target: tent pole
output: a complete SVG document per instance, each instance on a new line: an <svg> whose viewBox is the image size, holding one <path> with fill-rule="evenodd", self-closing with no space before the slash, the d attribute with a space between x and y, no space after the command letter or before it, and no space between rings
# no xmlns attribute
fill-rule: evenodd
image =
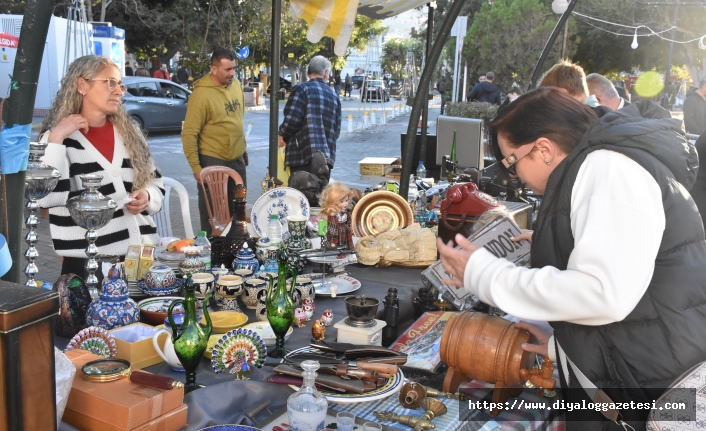
<svg viewBox="0 0 706 431"><path fill-rule="evenodd" d="M279 102L278 96L279 94L280 63L281 27L281 20L282 0L272 0L271 43L271 70L270 113L269 136L269 165L268 169L270 177L275 178L277 175L278 151Z"/></svg>
<svg viewBox="0 0 706 431"><path fill-rule="evenodd" d="M431 81L431 77L445 44L448 39L452 28L466 0L453 0L448 9L437 36L427 57L426 63L420 79L419 88L428 89ZM412 159L416 142L416 132L420 114L424 104L428 104L428 94L417 91L412 107L408 127L402 158L402 169L400 181L400 195L406 198L408 192L411 169Z"/></svg>
<svg viewBox="0 0 706 431"><path fill-rule="evenodd" d="M543 66L552 48L554 43L559 35L564 30L564 26L568 21L575 6L579 0L570 0L567 8L560 18L546 43L533 72L529 82L527 90L533 89L533 88L537 83L540 73L543 72Z"/></svg>
<svg viewBox="0 0 706 431"><path fill-rule="evenodd" d="M31 124L38 81L44 48L50 22L53 0L28 0L26 4L14 66L12 78L17 84L16 89L11 88L10 94L4 109L6 126ZM10 271L2 278L7 281L19 283L22 274L21 269L23 261L22 257L24 202L25 171L14 174L2 175L2 186L9 192L4 196L0 194L0 206L7 208L7 221L0 210L0 226L8 226L8 244L13 263Z"/></svg>
<svg viewBox="0 0 706 431"><path fill-rule="evenodd" d="M419 161L426 162L426 149L428 130L428 119L429 107L428 96L427 101L423 106L422 123L419 156ZM426 46L425 50L426 56L425 65L429 64L430 56L429 56L431 48L433 35L433 25L434 9L431 3L427 3L428 11L427 33L426 38ZM426 88L425 95L426 96L430 93L429 86L419 88ZM417 94L421 93L419 90Z"/></svg>

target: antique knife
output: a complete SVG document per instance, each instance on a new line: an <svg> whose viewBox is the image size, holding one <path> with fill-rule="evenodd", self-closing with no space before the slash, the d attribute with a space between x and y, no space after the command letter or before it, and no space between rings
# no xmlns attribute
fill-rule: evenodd
<svg viewBox="0 0 706 431"><path fill-rule="evenodd" d="M394 362L401 366L406 360L407 354L399 352L379 346L367 345L357 345L346 343L327 342L322 340L317 340L312 338L310 342L310 346L323 351L328 352L340 353L344 354L347 359L354 360L364 358L395 357L400 357L404 358L404 362Z"/></svg>
<svg viewBox="0 0 706 431"><path fill-rule="evenodd" d="M313 360L317 361L322 365L341 365L349 367L353 367L368 371L371 371L388 374L396 374L398 371L398 366L394 364L368 361L363 360L353 361L331 358L326 356L308 353L301 353L288 356L285 360L288 363L298 364L305 360Z"/></svg>

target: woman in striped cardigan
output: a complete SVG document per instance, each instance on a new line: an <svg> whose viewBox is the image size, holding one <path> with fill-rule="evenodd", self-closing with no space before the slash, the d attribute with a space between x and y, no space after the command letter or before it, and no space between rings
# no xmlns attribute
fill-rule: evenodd
<svg viewBox="0 0 706 431"><path fill-rule="evenodd" d="M99 191L104 195L112 198L118 205L111 221L97 232L99 253L103 255L124 257L129 245L145 243L157 244L159 239L154 221L151 216L161 209L164 193L161 176L152 158L144 135L130 119L120 100L124 92L119 67L110 58L91 55L79 58L72 63L61 83L61 87L40 130L41 141L49 142L44 159L46 163L57 168L61 174L61 179L53 192L39 202L41 207L49 209L50 228L55 252L63 258L62 274L71 273L85 276L86 249L85 230L75 224L65 206L68 199L81 193L83 189L79 176L83 174L97 174L103 176Z"/></svg>

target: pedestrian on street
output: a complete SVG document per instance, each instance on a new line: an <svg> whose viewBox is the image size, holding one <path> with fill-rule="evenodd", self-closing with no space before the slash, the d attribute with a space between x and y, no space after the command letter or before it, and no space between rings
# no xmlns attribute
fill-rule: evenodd
<svg viewBox="0 0 706 431"><path fill-rule="evenodd" d="M684 123L687 134L688 133L699 135L703 134L706 130L706 79L703 79L699 88L693 88L688 91L685 99L683 111L684 115Z"/></svg>
<svg viewBox="0 0 706 431"><path fill-rule="evenodd" d="M133 76L134 74L134 72L130 62L126 62L125 69L125 76Z"/></svg>
<svg viewBox="0 0 706 431"><path fill-rule="evenodd" d="M494 79L494 72L487 72L485 76L485 81L482 81L475 85L468 96L468 101L475 101L486 102L497 105L502 104L500 91L497 86L493 83Z"/></svg>
<svg viewBox="0 0 706 431"><path fill-rule="evenodd" d="M564 89L575 99L585 105L590 107L600 119L613 109L599 103L597 97L589 94L588 86L583 68L579 65L567 60L562 60L550 68L541 78L538 87L555 87Z"/></svg>
<svg viewBox="0 0 706 431"><path fill-rule="evenodd" d="M599 104L610 108L613 110L621 109L625 106L630 104L630 102L620 96L620 95L613 83L602 75L596 73L592 73L586 76L586 81L588 88L589 94L595 96Z"/></svg>
<svg viewBox="0 0 706 431"><path fill-rule="evenodd" d="M188 80L190 76L189 72L188 71L183 64L179 67L179 68L176 73L179 84L186 86L188 84Z"/></svg>
<svg viewBox="0 0 706 431"><path fill-rule="evenodd" d="M226 166L236 171L247 186L246 169L248 162L244 129L244 96L240 81L234 80L235 72L235 57L232 51L224 48L217 48L211 55L211 72L195 82L194 90L190 96L182 134L183 150L197 182L201 183L200 171L206 166ZM202 189L198 186L198 199L201 224L201 230L212 232ZM229 199L233 196L235 183L229 179L228 193Z"/></svg>
<svg viewBox="0 0 706 431"><path fill-rule="evenodd" d="M110 59L102 56L88 55L76 59L69 67L47 116L40 127L39 142L48 143L44 160L57 168L61 177L54 191L39 201L40 208L49 208L50 228L54 251L63 258L61 274L74 273L85 279L86 253L86 230L78 226L72 218L66 206L68 198L80 194L82 188L79 176L83 174L97 174L103 177L101 191L120 205L105 227L101 228L99 242L101 254L124 257L127 253L129 244L158 243L159 238L153 217L162 207L164 192L162 176L150 154L150 150L144 135L133 122L120 100L126 89L121 80L121 71L118 65Z"/></svg>
<svg viewBox="0 0 706 431"><path fill-rule="evenodd" d="M444 115L445 105L447 101L447 97L446 93L450 90L450 80L447 75L443 75L437 83L437 89L441 96L441 106L440 115Z"/></svg>
<svg viewBox="0 0 706 431"><path fill-rule="evenodd" d="M135 76L145 77L149 77L150 75L148 70L144 68L144 63L142 62L138 62L137 69L135 73Z"/></svg>
<svg viewBox="0 0 706 431"><path fill-rule="evenodd" d="M161 68L159 70L155 71L153 77L167 80L171 80L171 76L170 72L169 72L166 64L161 64Z"/></svg>
<svg viewBox="0 0 706 431"><path fill-rule="evenodd" d="M308 81L294 86L284 109L284 120L279 128L279 134L278 143L280 147L286 147L285 165L290 167L291 175L298 171L310 171L312 158L317 151L321 151L327 159L327 164L333 169L336 151L336 142L340 134L341 122L341 103L339 98L327 84L331 67L331 62L322 56L315 56L311 60L307 68Z"/></svg>
<svg viewBox="0 0 706 431"><path fill-rule="evenodd" d="M351 97L352 83L353 83L352 78L349 73L346 74L344 92L344 97Z"/></svg>
<svg viewBox="0 0 706 431"><path fill-rule="evenodd" d="M340 91L342 83L341 76L340 78L340 73L337 73L336 76L334 83L335 81L335 92L337 96L340 96Z"/></svg>

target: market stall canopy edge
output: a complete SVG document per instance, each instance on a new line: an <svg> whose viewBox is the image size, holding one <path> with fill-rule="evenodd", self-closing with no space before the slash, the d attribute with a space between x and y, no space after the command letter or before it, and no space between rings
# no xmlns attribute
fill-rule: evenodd
<svg viewBox="0 0 706 431"><path fill-rule="evenodd" d="M427 3L429 0L292 0L290 10L293 17L305 20L309 28L307 39L313 43L318 43L324 35L335 39L334 52L339 56L344 56L354 27L356 14L360 14L376 19L384 19L404 12Z"/></svg>

